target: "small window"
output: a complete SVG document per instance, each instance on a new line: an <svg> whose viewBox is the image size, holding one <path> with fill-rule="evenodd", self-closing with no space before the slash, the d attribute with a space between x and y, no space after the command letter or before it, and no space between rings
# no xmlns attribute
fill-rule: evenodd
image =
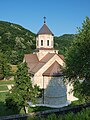
<svg viewBox="0 0 90 120"><path fill-rule="evenodd" d="M41 40L41 46L43 46L43 40Z"/></svg>
<svg viewBox="0 0 90 120"><path fill-rule="evenodd" d="M47 40L47 46L49 46L49 40Z"/></svg>

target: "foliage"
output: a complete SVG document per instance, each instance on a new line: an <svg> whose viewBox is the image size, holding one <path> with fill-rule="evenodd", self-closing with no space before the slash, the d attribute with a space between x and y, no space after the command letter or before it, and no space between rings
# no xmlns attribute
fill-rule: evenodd
<svg viewBox="0 0 90 120"><path fill-rule="evenodd" d="M65 34L59 37L54 37L54 43L55 49L58 49L60 54L66 55L65 54L67 50L68 48L69 50L69 46L70 47L72 42L76 39L76 35L74 34Z"/></svg>
<svg viewBox="0 0 90 120"><path fill-rule="evenodd" d="M70 48L67 53L66 60L65 58L66 62L66 76L69 77L70 80L76 80L74 79L78 80L79 79L80 80L81 79L85 81L81 83L80 86L79 92L85 97L86 97L86 99L90 100L90 20L87 16L86 19L83 23L82 26L82 28L79 28L79 32L76 37L77 39L77 40L73 42L72 46ZM77 77L78 79L76 79Z"/></svg>
<svg viewBox="0 0 90 120"><path fill-rule="evenodd" d="M27 53L33 52L32 51L34 48L35 50L35 34L26 29L19 25L8 22L0 21L0 48L1 52L3 52L11 64L16 64L20 62L22 62L24 54Z"/></svg>
<svg viewBox="0 0 90 120"><path fill-rule="evenodd" d="M1 52L3 52L4 53L6 57L9 61L10 64L17 64L21 62L22 62L24 55L25 54L31 53L35 48L35 37L36 35L30 31L26 29L19 25L8 22L2 21L0 21L0 48ZM68 49L72 42L75 38L76 35L70 34L65 34L65 35L58 37L54 37L55 44L54 44L56 49L58 49L60 54L65 54L66 50Z"/></svg>
<svg viewBox="0 0 90 120"><path fill-rule="evenodd" d="M43 117L45 118L41 117L31 117L33 118L29 117L28 116L27 120L90 120L90 108L86 109L83 109L82 111L75 114L71 112L63 115L59 115L53 114L48 115L48 117Z"/></svg>
<svg viewBox="0 0 90 120"><path fill-rule="evenodd" d="M14 89L12 89L10 94L6 100L6 105L11 108L13 109L17 109L17 111L20 111L22 107L23 109L24 107L24 110L26 113L25 109L26 111L25 107L28 107L28 103L26 102L30 101L35 102L36 97L39 91L39 87L35 85L36 86L32 86L32 84L30 76L28 74L28 69L26 63L22 63L24 64L20 64L18 67L18 69L15 76L15 84L13 88Z"/></svg>
<svg viewBox="0 0 90 120"><path fill-rule="evenodd" d="M7 78L11 73L10 72L10 68L11 68L8 62L8 61L5 56L1 51L0 53L0 80L4 78Z"/></svg>
<svg viewBox="0 0 90 120"><path fill-rule="evenodd" d="M8 92L1 92L0 95L0 116L10 115L15 114L18 112L14 113L16 112L11 110L12 109L7 109L5 104L5 100L7 93Z"/></svg>
<svg viewBox="0 0 90 120"><path fill-rule="evenodd" d="M79 99L78 103L81 104L81 103L90 102L90 86L89 83L88 85L86 81L85 83L85 81L81 83L77 80L77 81L74 82L74 94L78 99L79 97ZM86 91L87 91L87 92L86 93Z"/></svg>

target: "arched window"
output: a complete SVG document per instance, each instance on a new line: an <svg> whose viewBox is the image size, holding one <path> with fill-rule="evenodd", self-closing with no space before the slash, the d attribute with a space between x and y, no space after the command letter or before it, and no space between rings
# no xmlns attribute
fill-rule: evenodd
<svg viewBox="0 0 90 120"><path fill-rule="evenodd" d="M43 40L41 40L41 46L43 46Z"/></svg>
<svg viewBox="0 0 90 120"><path fill-rule="evenodd" d="M47 46L49 46L49 40L47 40Z"/></svg>

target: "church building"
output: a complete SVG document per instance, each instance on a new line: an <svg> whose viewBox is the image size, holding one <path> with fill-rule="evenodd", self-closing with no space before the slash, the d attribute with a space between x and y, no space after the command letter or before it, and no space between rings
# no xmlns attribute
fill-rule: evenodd
<svg viewBox="0 0 90 120"><path fill-rule="evenodd" d="M26 62L29 69L28 71L31 76L32 83L33 85L37 84L43 91L43 97L41 99L40 104L45 104L45 105L53 107L58 106L64 106L68 105L67 97L67 93L66 86L64 83L63 78L63 71L62 71L64 67L65 63L64 62L64 56L59 54L58 55L58 50L55 50L54 47L54 42L53 37L54 39L54 34L52 32L48 27L46 24L45 17L44 19L44 23L43 25L37 34L36 41L36 47L35 51L31 54L25 54L24 57L24 61Z"/></svg>

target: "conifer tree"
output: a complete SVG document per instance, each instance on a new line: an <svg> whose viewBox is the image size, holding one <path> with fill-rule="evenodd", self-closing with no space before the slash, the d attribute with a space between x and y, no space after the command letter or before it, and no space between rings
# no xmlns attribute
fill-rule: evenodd
<svg viewBox="0 0 90 120"><path fill-rule="evenodd" d="M28 69L26 63L23 63L19 65L18 68L18 69L15 75L15 84L6 100L6 104L7 106L13 108L11 109L16 109L16 110L18 113L21 109L22 108L24 109L25 113L28 113L28 102L31 101L34 103L37 96L39 92L39 87L37 85L33 86L32 85L31 79L28 73Z"/></svg>
<svg viewBox="0 0 90 120"><path fill-rule="evenodd" d="M11 68L10 65L4 54L1 52L0 53L0 80L4 78L6 78L12 73L10 72Z"/></svg>

